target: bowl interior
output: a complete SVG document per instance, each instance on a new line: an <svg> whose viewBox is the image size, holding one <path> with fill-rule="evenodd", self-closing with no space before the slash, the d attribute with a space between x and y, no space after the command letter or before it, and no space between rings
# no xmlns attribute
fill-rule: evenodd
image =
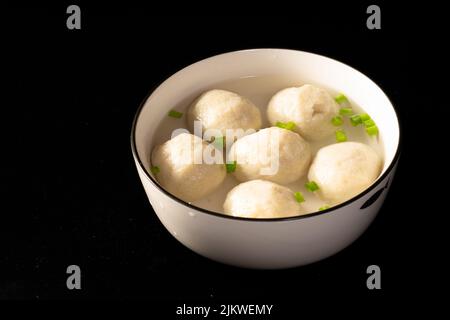
<svg viewBox="0 0 450 320"><path fill-rule="evenodd" d="M193 64L179 71L162 83L148 98L142 107L135 124L135 142L137 154L146 171L150 175L150 157L154 144L155 131L162 120L173 107L181 104L190 102L203 91L213 88L215 84L234 79L251 76L278 75L294 75L300 83L310 83L330 89L336 92L343 92L354 102L363 108L376 122L383 142L382 147L384 158L384 167L382 173L384 173L394 159L399 143L399 128L397 116L391 102L379 87L367 77L358 71L338 61L322 56L305 52L280 49L255 49L227 53L212 57Z"/></svg>

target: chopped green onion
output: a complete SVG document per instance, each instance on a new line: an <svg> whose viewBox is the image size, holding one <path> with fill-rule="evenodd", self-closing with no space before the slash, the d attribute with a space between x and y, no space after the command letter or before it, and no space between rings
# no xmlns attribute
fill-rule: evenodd
<svg viewBox="0 0 450 320"><path fill-rule="evenodd" d="M334 126L341 126L343 123L343 118L340 116L337 116L333 117L331 121Z"/></svg>
<svg viewBox="0 0 450 320"><path fill-rule="evenodd" d="M313 192L317 191L318 189L319 191L319 187L316 182L312 181L308 181L310 182L305 183L305 187L308 191Z"/></svg>
<svg viewBox="0 0 450 320"><path fill-rule="evenodd" d="M352 108L342 108L339 110L339 114L343 116L350 116L354 113L353 112Z"/></svg>
<svg viewBox="0 0 450 320"><path fill-rule="evenodd" d="M325 205L321 207L317 210L321 211L331 208L329 207L331 206Z"/></svg>
<svg viewBox="0 0 450 320"><path fill-rule="evenodd" d="M237 166L237 161L233 161L232 163L226 163L226 171L229 173L231 173L235 171Z"/></svg>
<svg viewBox="0 0 450 320"><path fill-rule="evenodd" d="M375 125L375 122L371 119L367 119L369 120L364 121L364 125L367 129L367 127L371 127Z"/></svg>
<svg viewBox="0 0 450 320"><path fill-rule="evenodd" d="M338 129L338 131L337 129L335 133L336 141L339 142L343 142L347 141L347 137L345 133L342 129Z"/></svg>
<svg viewBox="0 0 450 320"><path fill-rule="evenodd" d="M154 174L156 174L160 172L160 168L157 166L151 166L150 171Z"/></svg>
<svg viewBox="0 0 450 320"><path fill-rule="evenodd" d="M175 118L181 118L183 115L183 113L173 110L171 110L168 112L168 116Z"/></svg>
<svg viewBox="0 0 450 320"><path fill-rule="evenodd" d="M338 104L349 103L348 99L347 98L344 94L341 93L339 94L334 98L335 100Z"/></svg>
<svg viewBox="0 0 450 320"><path fill-rule="evenodd" d="M366 113L363 114L361 114L360 117L362 122L366 121L372 118Z"/></svg>
<svg viewBox="0 0 450 320"><path fill-rule="evenodd" d="M378 132L378 127L376 125L372 125L374 126L366 127L366 131L368 135L373 136L377 135L379 131Z"/></svg>
<svg viewBox="0 0 450 320"><path fill-rule="evenodd" d="M295 192L294 195L297 202L300 203L304 202L305 200L301 192Z"/></svg>
<svg viewBox="0 0 450 320"><path fill-rule="evenodd" d="M295 129L295 123L293 122L289 122L285 123L281 122L277 122L276 125L277 127L289 130L291 130L291 131Z"/></svg>
<svg viewBox="0 0 450 320"><path fill-rule="evenodd" d="M362 123L362 120L360 115L352 115L354 116L350 117L351 124L354 126L357 126Z"/></svg>
<svg viewBox="0 0 450 320"><path fill-rule="evenodd" d="M220 150L223 150L225 142L225 137L223 136L219 136L221 137L215 137L212 143L213 143L216 148Z"/></svg>

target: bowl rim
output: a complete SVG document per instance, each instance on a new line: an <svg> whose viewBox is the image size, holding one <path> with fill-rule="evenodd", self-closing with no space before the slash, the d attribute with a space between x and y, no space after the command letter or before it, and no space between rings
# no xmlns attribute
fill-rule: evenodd
<svg viewBox="0 0 450 320"><path fill-rule="evenodd" d="M390 173L398 162L401 153L402 129L398 114L392 102L379 85L363 73L352 67L342 62L326 56L306 51L292 49L278 48L255 48L251 49L236 50L218 54L199 60L184 67L163 80L148 93L140 104L135 114L132 125L130 141L133 157L136 161L149 180L157 189L170 198L182 205L194 210L210 215L222 218L242 221L263 222L273 222L297 220L310 218L321 215L329 214L350 204L363 197L380 185ZM365 190L351 198L337 205L324 210L296 216L272 218L254 218L233 216L199 207L189 203L177 197L166 190L151 176L144 166L137 151L135 135L136 135L136 126L142 110L150 96L168 80L178 73L183 71L193 65L224 55L233 54L242 52L261 51L267 51L299 52L318 56L322 58L331 60L336 63L342 64L365 77L374 85L380 89L386 97L392 106L396 117L399 136L395 154L391 162L385 172L379 176L375 182Z"/></svg>

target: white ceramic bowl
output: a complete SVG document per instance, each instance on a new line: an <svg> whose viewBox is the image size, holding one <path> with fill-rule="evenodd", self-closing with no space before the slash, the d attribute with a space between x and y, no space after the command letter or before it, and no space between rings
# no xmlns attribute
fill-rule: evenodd
<svg viewBox="0 0 450 320"><path fill-rule="evenodd" d="M305 265L325 258L345 248L361 235L377 214L384 200L399 157L400 130L398 120L392 104L380 88L366 76L351 67L330 58L306 52L280 49L253 49L222 54L195 63L174 74L154 90L138 110L133 125L131 137L132 150L139 176L152 206L160 220L170 233L183 244L197 253L217 261L241 267L265 269L285 268ZM378 126L384 143L384 167L382 173L375 183L362 193L343 203L324 211L296 217L263 220L233 217L192 206L165 191L150 172L150 157L155 131L170 108L187 99L192 99L214 83L242 77L285 73L296 73L301 82L320 84L339 92L343 92L370 114Z"/></svg>

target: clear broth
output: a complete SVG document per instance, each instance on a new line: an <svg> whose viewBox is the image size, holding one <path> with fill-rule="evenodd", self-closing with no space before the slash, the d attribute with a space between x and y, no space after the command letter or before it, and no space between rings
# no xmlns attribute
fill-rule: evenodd
<svg viewBox="0 0 450 320"><path fill-rule="evenodd" d="M241 95L249 99L260 109L263 120L263 128L270 126L266 113L267 104L274 94L284 88L298 86L306 84L295 80L295 75L266 75L262 76L250 76L231 80L215 84L204 90L221 89L231 91ZM195 206L216 212L223 213L223 206L226 196L229 191L240 183L232 174L228 174L222 185L216 190L202 199L192 202ZM169 117L165 117L158 127L154 141L155 145L161 144L169 140L173 131L180 128L187 128L187 122L185 116L187 109L192 101L188 100L173 108L173 109L184 113L183 117L179 119ZM384 160L382 142L380 135L373 137L368 136L365 131L361 126L353 127L346 118L344 123L340 128L344 129L347 135L348 141L352 141L364 143L371 146ZM304 186L307 179L306 175L293 183L283 185L289 188L294 192L298 191L302 192L306 201L301 204L306 213L317 212L319 208L328 204L312 193L307 191ZM327 145L336 143L334 135L330 137L320 141L309 142L311 147L313 158L319 149ZM348 97L352 105L353 110L357 113L363 113L364 111L361 107L357 105ZM320 84L310 83L326 90L333 96L339 93Z"/></svg>

